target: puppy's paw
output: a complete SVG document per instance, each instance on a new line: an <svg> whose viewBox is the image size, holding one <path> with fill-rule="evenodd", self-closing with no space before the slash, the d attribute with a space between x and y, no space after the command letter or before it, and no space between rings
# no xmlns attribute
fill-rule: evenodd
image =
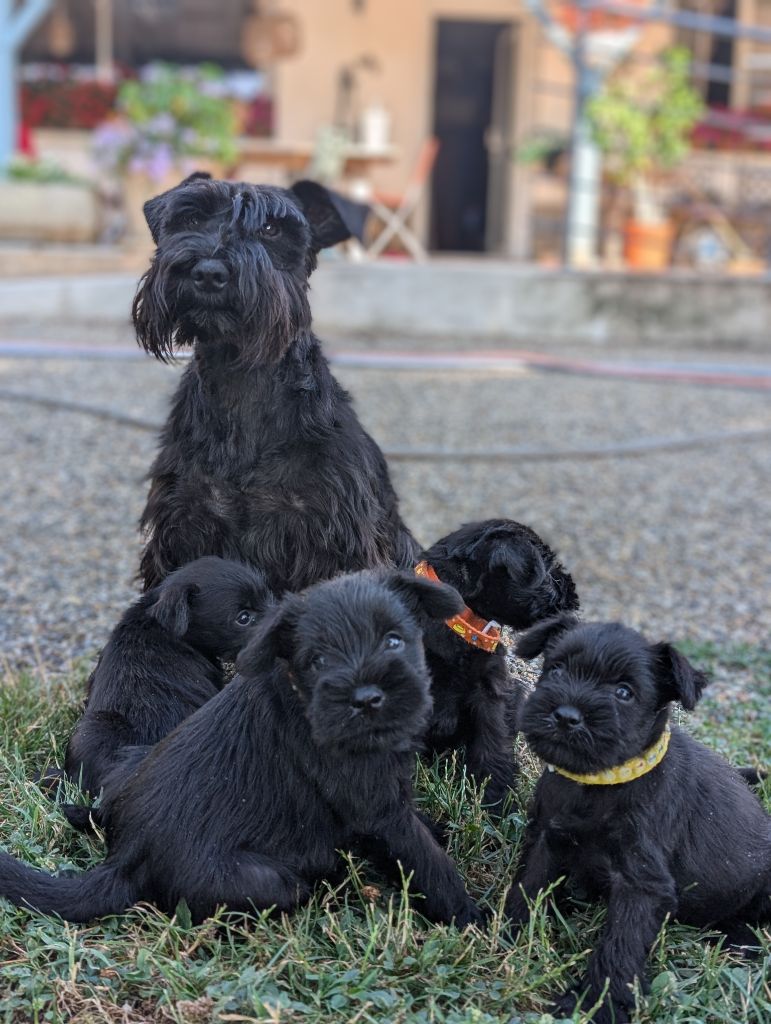
<svg viewBox="0 0 771 1024"><path fill-rule="evenodd" d="M448 845L450 836L447 822L441 819L434 819L422 812L418 811L417 815L421 822L428 828L436 842L445 850Z"/></svg>
<svg viewBox="0 0 771 1024"><path fill-rule="evenodd" d="M499 817L503 815L506 802L512 792L515 777L512 772L511 778L504 781L491 778L486 785L481 802L484 809L492 816Z"/></svg>
<svg viewBox="0 0 771 1024"><path fill-rule="evenodd" d="M572 1018L579 1007L586 1015L598 1002L602 996L602 992L594 992L578 985L568 990L561 996L557 1000L550 1009L552 1016L560 1020ZM592 1024L629 1024L631 1008L628 1003L613 999L610 995L606 994L604 999L591 1016Z"/></svg>
<svg viewBox="0 0 771 1024"><path fill-rule="evenodd" d="M59 784L65 780L65 774L63 769L49 766L48 766L33 774L33 780L49 797L54 798Z"/></svg>
<svg viewBox="0 0 771 1024"><path fill-rule="evenodd" d="M87 834L94 834L95 830L94 826L100 824L100 815L98 809L87 805L65 804L59 805L61 811L72 827Z"/></svg>
<svg viewBox="0 0 771 1024"><path fill-rule="evenodd" d="M469 899L464 907L453 915L453 923L460 931L471 924L481 929L485 926L489 915L478 906L473 900Z"/></svg>
<svg viewBox="0 0 771 1024"><path fill-rule="evenodd" d="M517 884L511 886L507 895L504 908L504 916L506 920L507 933L513 939L525 925L529 922L531 914L531 907Z"/></svg>

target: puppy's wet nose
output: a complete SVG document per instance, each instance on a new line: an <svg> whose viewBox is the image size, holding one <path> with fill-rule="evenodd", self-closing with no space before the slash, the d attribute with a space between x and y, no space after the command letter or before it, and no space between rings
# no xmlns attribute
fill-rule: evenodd
<svg viewBox="0 0 771 1024"><path fill-rule="evenodd" d="M353 694L351 700L351 706L356 709L367 712L376 711L381 707L384 702L385 698L383 691L379 688L375 686L363 686L356 689Z"/></svg>
<svg viewBox="0 0 771 1024"><path fill-rule="evenodd" d="M552 716L556 722L560 727L570 729L574 728L582 723L583 717L580 711L576 707L569 705L561 705L554 709Z"/></svg>
<svg viewBox="0 0 771 1024"><path fill-rule="evenodd" d="M216 292L222 290L227 284L230 276L227 268L222 261L214 259L205 259L199 261L192 270L192 279L196 287L204 291Z"/></svg>

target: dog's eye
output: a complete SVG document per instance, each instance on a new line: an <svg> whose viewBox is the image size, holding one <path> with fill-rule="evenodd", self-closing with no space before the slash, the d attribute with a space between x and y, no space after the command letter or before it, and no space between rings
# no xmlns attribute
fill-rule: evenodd
<svg viewBox="0 0 771 1024"><path fill-rule="evenodd" d="M197 228L200 224L200 217L195 214L191 214L186 216L184 222L184 226L188 229L193 229Z"/></svg>
<svg viewBox="0 0 771 1024"><path fill-rule="evenodd" d="M311 660L310 666L313 671L318 672L322 671L326 666L326 658L322 655L317 655Z"/></svg>
<svg viewBox="0 0 771 1024"><path fill-rule="evenodd" d="M384 646L390 650L398 650L404 646L404 642L398 634L394 633L388 633L384 639Z"/></svg>
<svg viewBox="0 0 771 1024"><path fill-rule="evenodd" d="M616 698L624 702L630 701L633 697L633 691L627 686L622 684L616 687L615 692Z"/></svg>
<svg viewBox="0 0 771 1024"><path fill-rule="evenodd" d="M281 233L281 229L277 220L267 220L260 229L260 234L269 238L275 238Z"/></svg>
<svg viewBox="0 0 771 1024"><path fill-rule="evenodd" d="M239 612L235 621L240 626L247 626L253 624L256 620L256 616L254 612L249 610L244 609Z"/></svg>

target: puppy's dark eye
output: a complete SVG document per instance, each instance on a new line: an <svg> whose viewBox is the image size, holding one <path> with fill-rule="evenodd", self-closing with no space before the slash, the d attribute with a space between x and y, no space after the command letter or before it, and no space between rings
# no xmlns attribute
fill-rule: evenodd
<svg viewBox="0 0 771 1024"><path fill-rule="evenodd" d="M627 686L622 684L616 687L615 692L615 697L622 702L627 702L633 699L633 691Z"/></svg>
<svg viewBox="0 0 771 1024"><path fill-rule="evenodd" d="M404 646L404 642L398 634L394 633L388 633L384 639L384 646L389 650L396 650L400 649Z"/></svg>
<svg viewBox="0 0 771 1024"><path fill-rule="evenodd" d="M240 626L247 626L253 624L256 620L256 616L254 612L246 609L239 611L235 621Z"/></svg>
<svg viewBox="0 0 771 1024"><path fill-rule="evenodd" d="M184 226L188 229L195 229L200 225L201 221L199 216L195 214L191 214L186 216L184 222Z"/></svg>
<svg viewBox="0 0 771 1024"><path fill-rule="evenodd" d="M281 234L281 228L279 222L275 220L267 220L259 230L261 235L270 238L274 238Z"/></svg>
<svg viewBox="0 0 771 1024"><path fill-rule="evenodd" d="M326 666L326 658L322 655L316 655L312 660L310 664L312 670L316 672L322 671Z"/></svg>

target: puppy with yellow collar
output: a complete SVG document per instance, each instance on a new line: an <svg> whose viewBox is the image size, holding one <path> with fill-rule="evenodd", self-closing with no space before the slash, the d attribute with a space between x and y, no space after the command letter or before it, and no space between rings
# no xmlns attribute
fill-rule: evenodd
<svg viewBox="0 0 771 1024"><path fill-rule="evenodd" d="M520 867L507 897L506 911L515 929L527 921L534 896L561 878L608 902L607 921L582 979L561 997L553 1012L569 1017L578 1005L585 1010L600 1004L592 1021L605 1024L627 1021L634 1006L633 981L644 984L646 955L667 917L724 931L730 944L758 945L753 929L771 923L771 819L739 773L688 734L669 723L671 701L691 710L708 680L668 643L649 643L640 633L616 623L579 623L573 616L560 616L537 625L520 639L516 653L528 659L544 653L543 670L535 689L520 709L520 727L530 748L547 763L534 794Z"/></svg>

